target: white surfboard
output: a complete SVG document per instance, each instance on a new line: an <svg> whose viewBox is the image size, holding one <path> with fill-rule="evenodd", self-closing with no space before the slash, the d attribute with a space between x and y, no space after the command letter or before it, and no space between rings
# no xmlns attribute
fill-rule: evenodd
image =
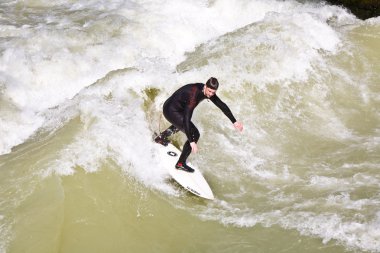
<svg viewBox="0 0 380 253"><path fill-rule="evenodd" d="M187 190L196 195L200 197L212 200L214 199L213 193L210 187L200 171L195 167L189 164L188 165L192 167L195 171L191 173L181 170L176 169L175 165L181 153L182 152L170 143L166 146L159 144L161 160L164 165L167 169L172 178L176 181Z"/></svg>

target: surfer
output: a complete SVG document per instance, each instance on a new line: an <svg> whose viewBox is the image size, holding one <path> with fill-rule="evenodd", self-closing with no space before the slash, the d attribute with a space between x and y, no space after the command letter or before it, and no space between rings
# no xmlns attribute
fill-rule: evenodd
<svg viewBox="0 0 380 253"><path fill-rule="evenodd" d="M172 125L155 138L155 142L159 143L166 146L169 142L168 137L173 134L181 131L186 134L187 140L184 145L183 149L178 161L175 166L175 168L189 172L194 172L194 169L187 165L186 161L191 152L196 153L198 150L197 143L200 137L200 134L198 130L191 120L193 111L198 104L205 99L211 100L230 120L238 131L243 131L243 124L237 121L229 108L216 94L219 84L217 78L212 77L205 83L207 84L199 83L187 84L180 88L169 97L165 102L163 108L163 113L165 117Z"/></svg>

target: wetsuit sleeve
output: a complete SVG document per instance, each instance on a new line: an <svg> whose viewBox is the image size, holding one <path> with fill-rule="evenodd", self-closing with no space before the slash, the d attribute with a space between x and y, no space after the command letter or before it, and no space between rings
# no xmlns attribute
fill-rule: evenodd
<svg viewBox="0 0 380 253"><path fill-rule="evenodd" d="M210 98L210 99L226 116L230 119L232 123L234 123L238 120L236 120L228 106L216 95L215 95Z"/></svg>

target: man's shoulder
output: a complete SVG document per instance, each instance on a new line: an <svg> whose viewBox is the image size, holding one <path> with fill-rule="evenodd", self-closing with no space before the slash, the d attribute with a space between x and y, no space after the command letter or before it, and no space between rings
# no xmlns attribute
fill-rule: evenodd
<svg viewBox="0 0 380 253"><path fill-rule="evenodd" d="M195 86L199 87L203 87L204 84L202 83L190 83L183 86L184 87Z"/></svg>
<svg viewBox="0 0 380 253"><path fill-rule="evenodd" d="M219 95L215 94L214 95L210 97L210 100L214 101L218 100L222 100L217 96Z"/></svg>
<svg viewBox="0 0 380 253"><path fill-rule="evenodd" d="M201 90L203 89L203 85L205 84L202 83L189 83L191 84L187 84L181 87L180 89L187 90L194 90L194 88L199 89L197 90Z"/></svg>

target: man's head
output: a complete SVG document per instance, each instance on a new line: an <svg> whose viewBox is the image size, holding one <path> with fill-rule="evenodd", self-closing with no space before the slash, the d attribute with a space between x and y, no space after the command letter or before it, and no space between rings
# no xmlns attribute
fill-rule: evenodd
<svg viewBox="0 0 380 253"><path fill-rule="evenodd" d="M217 90L219 85L218 80L216 78L212 77L208 79L206 83L206 86L214 90Z"/></svg>
<svg viewBox="0 0 380 253"><path fill-rule="evenodd" d="M213 77L212 77L206 82L205 86L204 91L205 96L209 98L216 94L216 90L218 89L219 84L217 79Z"/></svg>

